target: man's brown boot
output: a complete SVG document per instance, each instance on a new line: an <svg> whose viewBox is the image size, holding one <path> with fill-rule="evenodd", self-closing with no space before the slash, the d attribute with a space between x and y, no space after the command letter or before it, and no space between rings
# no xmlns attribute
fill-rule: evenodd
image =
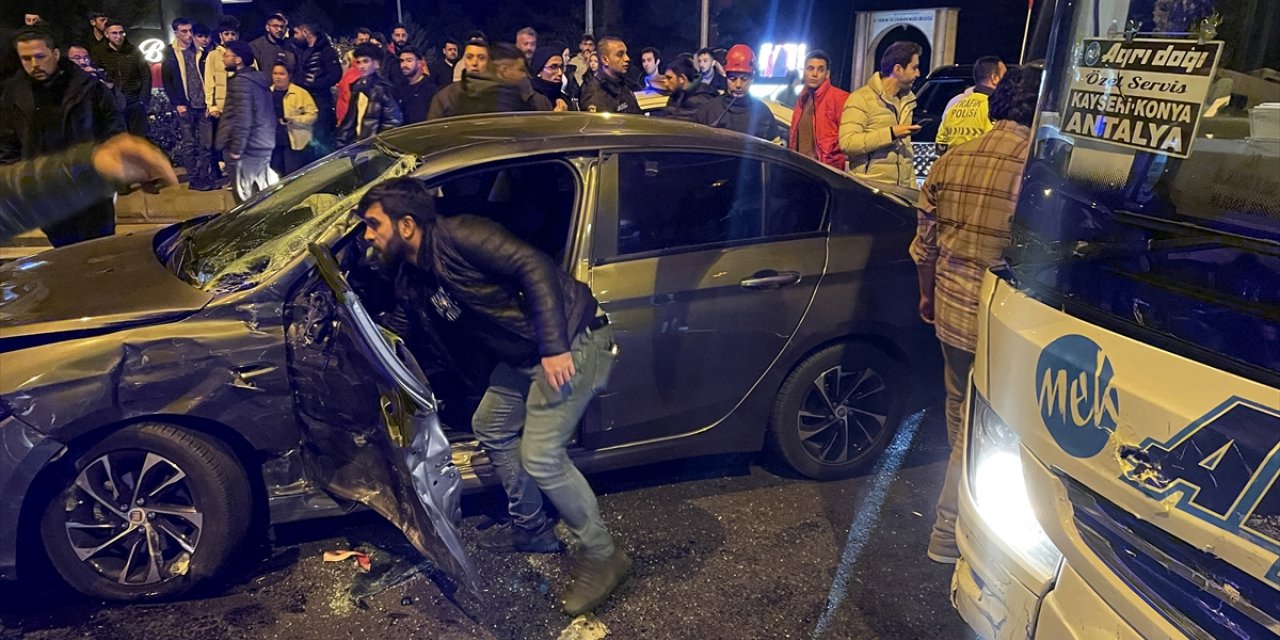
<svg viewBox="0 0 1280 640"><path fill-rule="evenodd" d="M598 559L580 556L576 559L572 571L573 579L562 601L563 610L569 615L576 616L592 610L606 600L625 579L632 566L632 562L620 548L615 548L614 554L606 558Z"/></svg>

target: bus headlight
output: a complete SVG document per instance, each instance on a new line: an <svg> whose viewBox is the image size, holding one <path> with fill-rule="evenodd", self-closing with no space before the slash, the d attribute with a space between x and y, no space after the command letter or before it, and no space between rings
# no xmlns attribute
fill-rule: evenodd
<svg viewBox="0 0 1280 640"><path fill-rule="evenodd" d="M988 527L1038 573L1051 577L1062 555L1046 535L1036 519L1025 484L1018 437L976 390L971 390L969 443L968 482L979 513Z"/></svg>

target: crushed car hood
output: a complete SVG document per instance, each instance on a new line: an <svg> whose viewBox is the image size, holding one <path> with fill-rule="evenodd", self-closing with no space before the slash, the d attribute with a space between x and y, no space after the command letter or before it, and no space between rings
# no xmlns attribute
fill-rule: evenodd
<svg viewBox="0 0 1280 640"><path fill-rule="evenodd" d="M41 253L0 267L0 351L9 351L58 340L107 332L128 327L180 318L204 307L214 297L191 286L166 269L152 249L157 230L106 238Z"/></svg>

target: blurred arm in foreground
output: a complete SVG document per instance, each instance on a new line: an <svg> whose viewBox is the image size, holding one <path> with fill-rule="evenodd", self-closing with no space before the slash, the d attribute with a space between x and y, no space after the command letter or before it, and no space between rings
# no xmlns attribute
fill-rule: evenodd
<svg viewBox="0 0 1280 640"><path fill-rule="evenodd" d="M24 231L54 223L121 188L127 191L137 186L154 193L161 187L178 183L167 155L143 139L127 134L119 134L96 146L86 143L75 146L65 151L0 167L0 242Z"/></svg>

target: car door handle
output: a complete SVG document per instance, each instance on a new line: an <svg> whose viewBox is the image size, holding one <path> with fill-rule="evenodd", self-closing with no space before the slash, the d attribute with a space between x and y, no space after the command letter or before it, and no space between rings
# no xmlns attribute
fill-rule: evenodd
<svg viewBox="0 0 1280 640"><path fill-rule="evenodd" d="M755 273L751 277L741 280L740 285L745 288L760 289L774 289L799 283L801 279L801 273L793 271L787 271L779 272L771 270L766 270Z"/></svg>

